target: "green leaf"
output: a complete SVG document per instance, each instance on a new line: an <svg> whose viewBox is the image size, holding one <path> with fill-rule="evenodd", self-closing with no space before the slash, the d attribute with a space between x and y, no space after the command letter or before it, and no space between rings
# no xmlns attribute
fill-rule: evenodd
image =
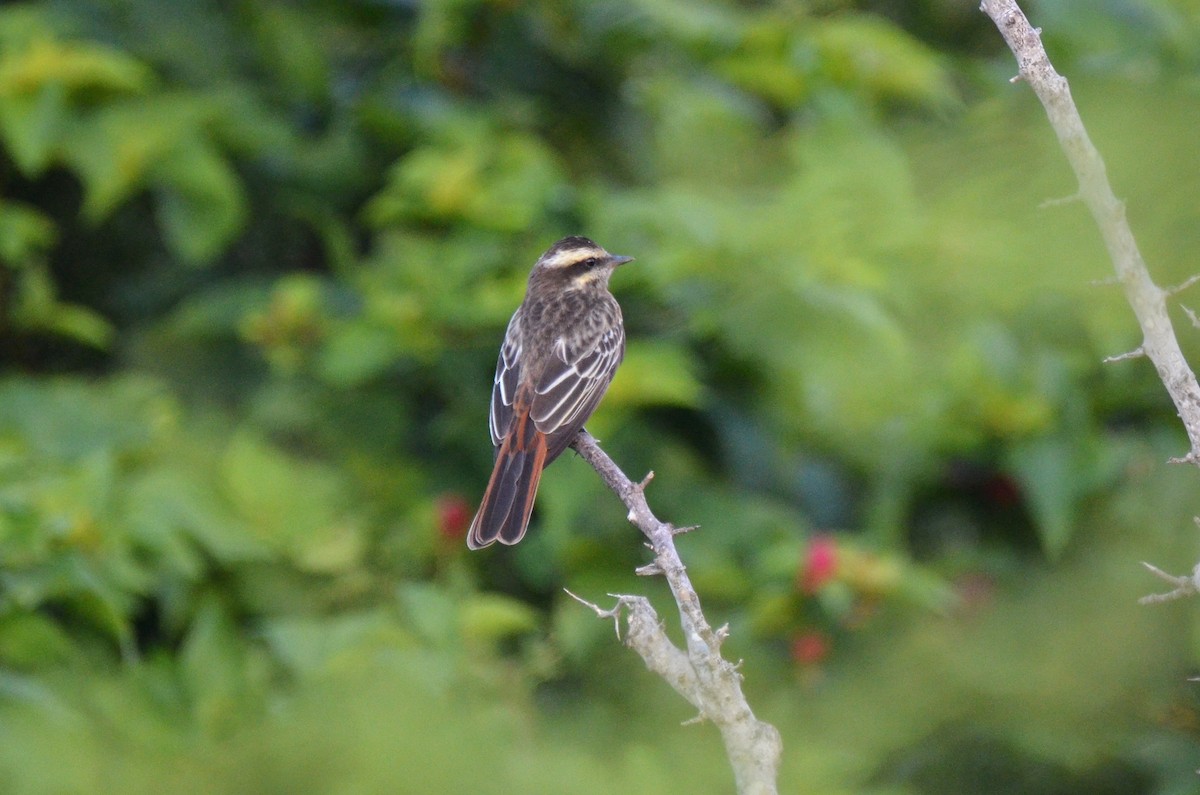
<svg viewBox="0 0 1200 795"><path fill-rule="evenodd" d="M322 377L335 387L346 388L356 386L378 376L394 363L399 353L397 336L394 332L361 322L333 327L320 352L319 367Z"/></svg>
<svg viewBox="0 0 1200 795"><path fill-rule="evenodd" d="M159 555L159 566L193 580L206 570L204 555L209 556L221 566L266 560L271 557L269 547L249 533L243 523L232 515L207 483L206 473L180 471L165 468L155 469L135 477L125 487L128 497L128 519L133 536Z"/></svg>
<svg viewBox="0 0 1200 795"><path fill-rule="evenodd" d="M1029 504L1044 549L1051 558L1057 558L1067 545L1073 530L1080 484L1081 472L1072 441L1065 437L1047 436L1019 443L1009 451L1008 462L1027 495Z"/></svg>
<svg viewBox="0 0 1200 795"><path fill-rule="evenodd" d="M109 104L78 129L63 143L63 159L79 172L85 186L84 216L96 223L110 215L116 207L140 191L151 189L156 201L156 211L167 243L178 256L189 263L203 263L215 257L241 228L245 219L246 203L238 177L212 141L207 128L220 105L203 96L185 94L159 95Z"/></svg>
<svg viewBox="0 0 1200 795"><path fill-rule="evenodd" d="M532 631L538 627L538 613L524 602L498 594L477 594L463 601L459 613L459 624L465 639L477 641L492 641Z"/></svg>
<svg viewBox="0 0 1200 795"><path fill-rule="evenodd" d="M41 614L29 612L14 612L0 617L0 658L6 666L22 669L32 669L44 666L51 666L69 659L74 651L71 639L56 622Z"/></svg>
<svg viewBox="0 0 1200 795"><path fill-rule="evenodd" d="M17 278L16 295L11 313L13 325L18 328L52 333L101 349L108 348L115 335L115 329L102 315L88 308L58 301L56 295L56 287L52 281L48 268L39 264L32 267L27 267L20 272Z"/></svg>
<svg viewBox="0 0 1200 795"><path fill-rule="evenodd" d="M22 203L0 199L0 267L16 268L25 264L30 258L44 253L56 241L57 231L54 222L47 216L35 209Z"/></svg>
<svg viewBox="0 0 1200 795"><path fill-rule="evenodd" d="M92 42L60 41L49 38L36 38L27 42L26 46L9 50L0 57L0 98L29 93L44 85L59 85L72 90L92 90L99 89L116 92L136 92L146 88L151 75L146 66L134 58L120 51Z"/></svg>
<svg viewBox="0 0 1200 795"><path fill-rule="evenodd" d="M30 176L37 176L60 154L67 135L83 113L81 93L85 92L94 99L96 92L128 93L142 90L148 82L149 71L136 60L122 53L96 44L84 42L63 42L40 37L5 50L0 48L0 136L22 172Z"/></svg>
<svg viewBox="0 0 1200 795"><path fill-rule="evenodd" d="M958 99L949 75L939 61L936 53L895 25L882 18L847 14L822 18L811 37L819 53L822 72L837 84L862 91L875 101L898 100L931 106L936 108L952 106Z"/></svg>
<svg viewBox="0 0 1200 795"><path fill-rule="evenodd" d="M450 223L461 221L484 229L514 232L527 229L558 202L567 188L563 171L552 151L537 138L519 133L498 133L486 124L469 124L455 131L450 139L416 149L394 165L389 175L388 185L367 205L366 216L372 225L383 226L411 220Z"/></svg>
<svg viewBox="0 0 1200 795"><path fill-rule="evenodd" d="M320 101L334 77L324 51L329 43L326 27L314 24L309 9L281 4L259 4L248 10L254 35L261 44L264 65L274 71L277 81L292 94L307 101Z"/></svg>
<svg viewBox="0 0 1200 795"><path fill-rule="evenodd" d="M18 169L28 177L36 177L45 170L59 153L63 139L70 127L71 115L65 89L58 85L48 85L32 93L0 98L0 134Z"/></svg>
<svg viewBox="0 0 1200 795"><path fill-rule="evenodd" d="M153 173L158 185L156 192L158 216L168 245L185 261L194 264L202 264L216 257L241 229L246 217L246 201L238 178L228 163L210 143L198 137L190 137L159 164Z"/></svg>
<svg viewBox="0 0 1200 795"><path fill-rule="evenodd" d="M349 518L342 505L342 496L346 489L341 477L335 470L321 464L292 458L246 430L237 434L230 443L223 458L221 469L225 490L238 514L258 540L289 555L296 564L309 571L330 573L356 567L364 550L361 527Z"/></svg>
<svg viewBox="0 0 1200 795"><path fill-rule="evenodd" d="M85 188L83 215L94 223L104 220L122 202L148 186L154 169L182 153L186 155L188 139L202 122L206 111L202 104L187 96L155 96L106 105L84 124L78 126L64 144L63 159L79 173Z"/></svg>
<svg viewBox="0 0 1200 795"><path fill-rule="evenodd" d="M179 655L180 666L187 689L191 696L193 712L199 724L209 731L218 731L229 728L241 711L246 682L246 655L236 627L219 601L211 596L203 599L196 613Z"/></svg>

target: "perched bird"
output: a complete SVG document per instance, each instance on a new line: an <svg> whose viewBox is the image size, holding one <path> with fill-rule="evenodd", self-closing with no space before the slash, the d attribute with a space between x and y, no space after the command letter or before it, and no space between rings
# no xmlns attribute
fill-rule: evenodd
<svg viewBox="0 0 1200 795"><path fill-rule="evenodd" d="M467 544L472 549L484 548L496 541L509 545L519 542L526 532L542 471L567 447L600 402L624 356L625 341L621 309L607 287L613 270L633 258L613 255L587 238L572 235L557 242L538 259L530 274L524 300L510 320L500 352L492 392L489 424L495 452L495 466L478 510L468 531Z"/></svg>

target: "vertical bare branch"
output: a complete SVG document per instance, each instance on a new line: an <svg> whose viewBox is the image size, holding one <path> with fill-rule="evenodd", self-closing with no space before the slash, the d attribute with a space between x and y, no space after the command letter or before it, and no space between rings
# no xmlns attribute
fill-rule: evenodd
<svg viewBox="0 0 1200 795"><path fill-rule="evenodd" d="M1032 27L1015 0L982 0L981 9L992 19L1018 61L1019 77L1030 85L1040 100L1079 183L1079 195L1087 205L1100 229L1118 278L1143 332L1143 343L1130 353L1107 358L1106 363L1145 356L1152 361L1180 416L1190 441L1189 453L1171 462L1200 464L1200 386L1182 354L1168 314L1166 299L1198 278L1194 277L1175 289L1161 289L1151 279L1127 221L1124 204L1115 197L1107 178L1104 162L1088 136L1069 89L1068 81L1055 71L1041 43L1040 29ZM1200 579L1200 563L1195 568L1191 577L1170 575L1146 563L1147 569L1176 586L1172 592L1143 597L1142 604L1156 603L1194 594Z"/></svg>
<svg viewBox="0 0 1200 795"><path fill-rule="evenodd" d="M1079 194L1090 210L1099 228L1120 282L1141 327L1144 339L1140 348L1151 361L1176 406L1189 438L1190 448L1188 454L1174 461L1200 464L1200 388L1180 349L1167 311L1166 300L1170 292L1158 287L1151 279L1127 221L1123 202L1116 198L1108 182L1104 162L1089 137L1071 95L1067 80L1055 71L1041 42L1039 29L1033 28L1015 0L983 0L981 9L993 20L1018 61L1019 77L1029 84L1043 105L1062 148L1079 181Z"/></svg>
<svg viewBox="0 0 1200 795"><path fill-rule="evenodd" d="M699 710L701 718L711 720L719 729L734 773L738 792L744 795L770 795L777 792L777 776L782 750L782 741L775 727L756 718L741 691L741 677L735 666L722 657L719 650L727 634L725 628L713 629L702 612L700 602L674 544L674 536L685 531L656 518L643 495L653 473L640 483L632 482L586 431L580 431L571 446L587 461L628 508L628 520L642 531L654 553L654 563L638 572L665 576L677 604L686 644L686 652L672 645L648 600L638 596L618 596L618 606L612 611L596 611L609 617L626 608L628 630L625 641L657 673Z"/></svg>

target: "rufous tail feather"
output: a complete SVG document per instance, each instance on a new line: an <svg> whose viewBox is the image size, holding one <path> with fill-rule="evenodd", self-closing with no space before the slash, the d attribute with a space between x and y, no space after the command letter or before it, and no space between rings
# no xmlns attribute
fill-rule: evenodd
<svg viewBox="0 0 1200 795"><path fill-rule="evenodd" d="M510 546L519 542L526 532L547 454L547 438L525 414L517 419L517 424L504 439L498 452L492 474L477 513L471 525L467 538L468 548L475 549L485 547L496 541Z"/></svg>

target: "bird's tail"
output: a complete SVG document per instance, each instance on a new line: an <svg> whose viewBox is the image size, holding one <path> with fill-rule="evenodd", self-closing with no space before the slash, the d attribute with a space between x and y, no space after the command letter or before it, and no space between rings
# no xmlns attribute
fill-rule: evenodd
<svg viewBox="0 0 1200 795"><path fill-rule="evenodd" d="M498 541L503 544L512 545L522 540L527 528L547 454L547 438L525 413L517 419L517 424L505 437L498 452L492 474L478 510L471 525L467 538L468 548L479 549Z"/></svg>

